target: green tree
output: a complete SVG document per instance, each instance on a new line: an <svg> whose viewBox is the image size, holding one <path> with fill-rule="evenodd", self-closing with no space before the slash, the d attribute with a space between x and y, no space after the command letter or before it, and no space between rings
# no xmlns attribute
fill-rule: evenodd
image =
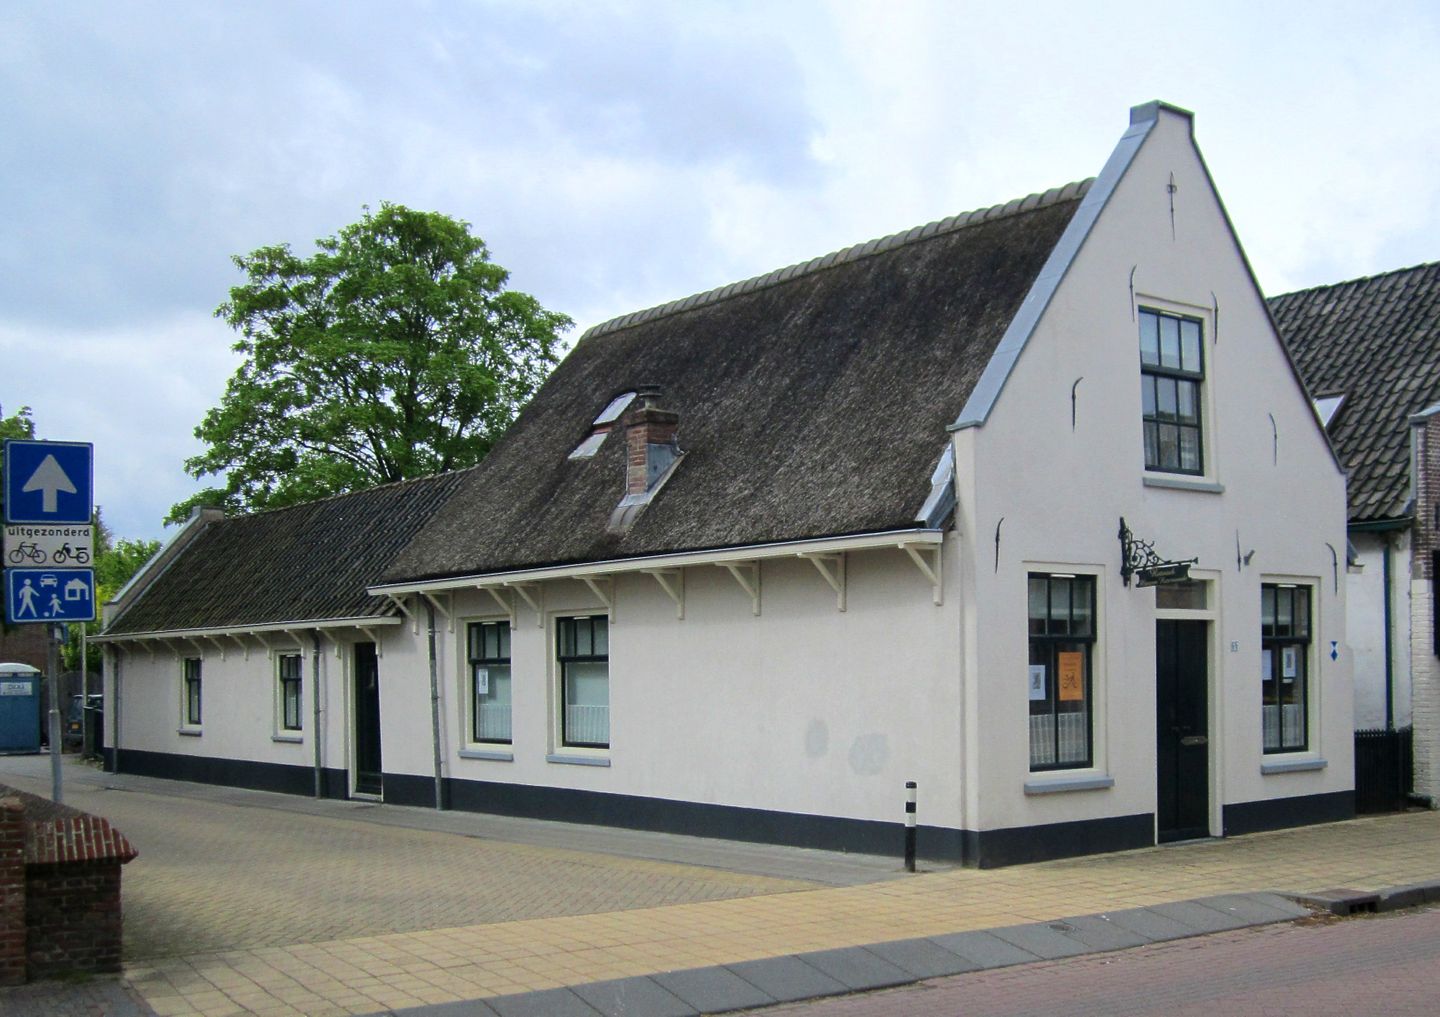
<svg viewBox="0 0 1440 1017"><path fill-rule="evenodd" d="M3 440L8 439L34 439L35 429L30 407L22 406L18 412L8 417L0 416L0 476L3 476L4 461L3 452ZM0 487L0 513L3 513L4 496L2 487ZM3 407L0 407L0 414L3 414Z"/></svg>
<svg viewBox="0 0 1440 1017"><path fill-rule="evenodd" d="M247 278L215 312L241 335L233 348L245 357L216 408L209 411L195 432L208 448L185 463L193 477L224 476L224 486L209 489L174 507L167 521L181 521L196 504L217 504L231 511L276 507L479 463L556 362L560 335L572 324L568 316L545 310L533 296L507 288L508 272L490 260L487 247L463 221L387 203L331 237L317 240L313 256L300 258L286 245L266 247L233 259Z"/></svg>
<svg viewBox="0 0 1440 1017"><path fill-rule="evenodd" d="M114 597L135 574L157 554L161 546L160 540L114 539L97 508L95 516L95 543L93 561L95 577L97 615L100 606ZM83 633L86 639L100 631L103 619L98 618L95 622L72 624L69 628L69 641L63 651L65 668L79 670ZM87 642L85 646L87 666L90 671L98 672L101 666L101 647Z"/></svg>

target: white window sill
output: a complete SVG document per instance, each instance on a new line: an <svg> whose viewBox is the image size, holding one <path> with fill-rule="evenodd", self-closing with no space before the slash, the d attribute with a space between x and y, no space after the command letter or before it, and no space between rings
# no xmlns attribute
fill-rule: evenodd
<svg viewBox="0 0 1440 1017"><path fill-rule="evenodd" d="M1189 491L1202 493L1221 494L1225 489L1223 485L1217 482L1196 478L1147 473L1143 477L1143 484L1147 487Z"/></svg>
<svg viewBox="0 0 1440 1017"><path fill-rule="evenodd" d="M1328 766L1327 760L1316 757L1298 759L1276 759L1272 761L1262 761L1261 768L1262 775L1323 770Z"/></svg>
<svg viewBox="0 0 1440 1017"><path fill-rule="evenodd" d="M1114 777L1102 776L1080 776L1030 779L1025 782L1024 793L1028 796L1060 793L1108 789L1114 786Z"/></svg>
<svg viewBox="0 0 1440 1017"><path fill-rule="evenodd" d="M513 761L513 752L505 749L494 749L460 748L457 755L463 759L502 761L509 762Z"/></svg>
<svg viewBox="0 0 1440 1017"><path fill-rule="evenodd" d="M550 763L569 765L611 767L611 762L608 756L590 755L581 755L553 753L546 756L546 761Z"/></svg>
<svg viewBox="0 0 1440 1017"><path fill-rule="evenodd" d="M203 729L199 727L181 727L176 730L178 735L189 737L199 737L203 734Z"/></svg>
<svg viewBox="0 0 1440 1017"><path fill-rule="evenodd" d="M304 742L303 735L297 733L295 734L276 734L272 735L272 742L281 743L294 743L299 744Z"/></svg>

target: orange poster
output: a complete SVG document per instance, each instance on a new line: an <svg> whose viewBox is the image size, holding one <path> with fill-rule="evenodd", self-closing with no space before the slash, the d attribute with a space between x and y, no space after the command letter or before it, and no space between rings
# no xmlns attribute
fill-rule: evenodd
<svg viewBox="0 0 1440 1017"><path fill-rule="evenodd" d="M1083 652L1068 652L1062 651L1057 654L1057 682L1060 701L1084 701L1083 665Z"/></svg>

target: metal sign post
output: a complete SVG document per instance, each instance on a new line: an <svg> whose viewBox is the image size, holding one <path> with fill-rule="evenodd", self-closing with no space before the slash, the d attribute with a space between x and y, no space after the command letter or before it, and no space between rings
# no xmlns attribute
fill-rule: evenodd
<svg viewBox="0 0 1440 1017"><path fill-rule="evenodd" d="M47 664L46 679L49 691L48 735L50 746L52 785L52 800L58 804L63 804L62 773L62 741L60 704L61 692L59 685L59 650L64 629L63 624L54 624L47 627Z"/></svg>

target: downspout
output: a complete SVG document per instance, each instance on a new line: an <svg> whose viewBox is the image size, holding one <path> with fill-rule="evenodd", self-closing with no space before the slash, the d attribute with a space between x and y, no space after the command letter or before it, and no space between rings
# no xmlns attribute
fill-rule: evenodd
<svg viewBox="0 0 1440 1017"><path fill-rule="evenodd" d="M317 800L323 796L322 743L321 721L320 669L322 642L319 629L312 631L312 699L313 719L312 732L314 767L314 796Z"/></svg>
<svg viewBox="0 0 1440 1017"><path fill-rule="evenodd" d="M435 792L435 807L437 811L444 809L443 790L442 757L440 738L440 725L436 646L435 608L427 598L426 603L428 630L428 644L433 756Z"/></svg>
<svg viewBox="0 0 1440 1017"><path fill-rule="evenodd" d="M1392 615L1393 585L1392 565L1393 545L1390 534L1384 534L1383 577L1384 596L1383 605L1385 695L1385 728L1387 732L1394 730L1393 719L1393 623Z"/></svg>

